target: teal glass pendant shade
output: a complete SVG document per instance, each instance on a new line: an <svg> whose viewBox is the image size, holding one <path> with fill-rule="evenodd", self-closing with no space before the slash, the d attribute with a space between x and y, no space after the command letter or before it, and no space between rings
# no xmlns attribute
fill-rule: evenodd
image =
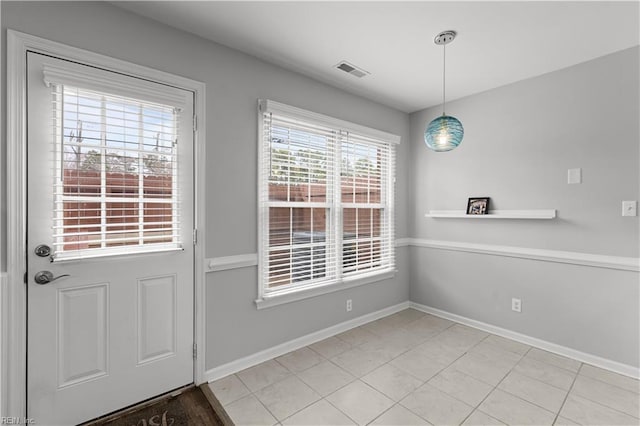
<svg viewBox="0 0 640 426"><path fill-rule="evenodd" d="M443 114L443 115L430 122L425 131L424 136L425 142L428 148L437 152L444 152L452 150L460 144L464 135L464 130L462 124L457 118Z"/></svg>

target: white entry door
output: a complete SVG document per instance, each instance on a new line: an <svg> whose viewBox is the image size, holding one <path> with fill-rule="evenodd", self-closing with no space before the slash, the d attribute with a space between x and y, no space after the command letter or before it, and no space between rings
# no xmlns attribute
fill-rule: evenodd
<svg viewBox="0 0 640 426"><path fill-rule="evenodd" d="M28 82L27 203L27 273L28 309L27 414L39 424L77 424L193 382L193 255L193 96L191 92L30 52L27 61Z"/></svg>

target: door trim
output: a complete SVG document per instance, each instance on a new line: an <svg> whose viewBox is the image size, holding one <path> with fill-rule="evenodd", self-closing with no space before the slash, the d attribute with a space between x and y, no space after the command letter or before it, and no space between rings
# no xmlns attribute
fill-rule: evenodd
<svg viewBox="0 0 640 426"><path fill-rule="evenodd" d="M7 33L7 153L6 157L7 175L6 183L7 197L7 271L5 284L0 287L1 315L0 320L1 348L0 357L1 397L0 416L26 417L27 398L26 393L26 340L27 326L26 307L27 295L24 281L26 270L26 211L25 207L26 195L26 56L28 51L40 53L174 86L194 93L194 114L201 119L194 134L194 226L200 236L205 236L205 195L206 87L204 83L45 39L9 29ZM197 350L194 366L194 381L197 386L205 381L205 270L204 266L205 250L204 238L200 237L194 248L194 338Z"/></svg>

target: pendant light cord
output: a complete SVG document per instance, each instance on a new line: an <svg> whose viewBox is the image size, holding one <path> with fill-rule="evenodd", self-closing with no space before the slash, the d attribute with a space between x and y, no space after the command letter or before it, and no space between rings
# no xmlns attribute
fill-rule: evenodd
<svg viewBox="0 0 640 426"><path fill-rule="evenodd" d="M446 86L445 86L446 66L446 44L443 44L443 105L442 103L443 109L443 116L445 116L445 98L446 100L445 94Z"/></svg>

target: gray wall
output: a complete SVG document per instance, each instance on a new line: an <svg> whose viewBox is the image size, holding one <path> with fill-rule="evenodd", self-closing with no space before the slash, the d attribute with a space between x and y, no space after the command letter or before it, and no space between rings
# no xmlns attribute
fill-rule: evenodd
<svg viewBox="0 0 640 426"><path fill-rule="evenodd" d="M104 3L4 2L0 3L2 13L2 32L9 28L204 82L207 86L207 133L206 257L217 257L257 252L257 98L267 98L397 134L404 140L398 151L397 210L397 237L407 237L406 224L409 116L404 113L347 93L311 79L269 64L239 52L135 15ZM207 274L206 285L207 329L207 354L206 367L210 368L348 319L407 300L409 295L407 260L407 249L399 249L399 272L394 279L298 302L257 311L254 302L257 296L256 268L250 268ZM346 298L353 298L354 309L347 315L343 307ZM6 149L6 137L3 137L2 150ZM3 45L4 59L7 46Z"/></svg>
<svg viewBox="0 0 640 426"><path fill-rule="evenodd" d="M638 184L638 48L628 50L574 67L452 102L447 110L462 119L467 133L459 150L444 154L429 153L422 141L423 126L440 112L435 107L409 116L227 48L134 15L104 3L10 3L1 1L4 61L6 53L6 27L205 82L207 86L207 214L206 257L256 253L257 98L267 98L398 134L404 139L398 151L397 236L541 248L630 257L638 257L638 218L620 218L620 201L640 199ZM638 273L406 247L398 249L398 273L394 279L271 308L256 311L257 271L255 267L207 274L207 368L211 368L300 336L402 301L411 300L628 364L638 365ZM499 209L558 208L559 218L552 221L518 221L474 222L425 219L423 214L431 209L464 209L467 197L487 195ZM566 185L566 169L583 167L583 185ZM523 313L511 314L510 297L522 297ZM344 312L344 299L354 299L354 311ZM0 147L3 159L7 140L3 132ZM0 200L4 212L6 201L3 191ZM0 227L7 226L3 214Z"/></svg>
<svg viewBox="0 0 640 426"><path fill-rule="evenodd" d="M416 238L558 250L637 258L639 253L639 217L621 217L621 200L639 200L639 51L636 47L562 70L448 103L447 113L458 117L465 127L465 137L459 148L446 154L428 151L423 142L424 125L442 112L438 107L411 114L411 161L414 204L409 214L412 224L411 235ZM411 247L411 300L420 303L638 367L639 306L638 273L444 251ZM485 221L424 218L429 210L465 210L467 197L489 195L494 209L558 209L558 218L554 220L501 220ZM567 168L583 168L583 184L567 185ZM522 298L523 311L520 315L510 311L511 297Z"/></svg>

